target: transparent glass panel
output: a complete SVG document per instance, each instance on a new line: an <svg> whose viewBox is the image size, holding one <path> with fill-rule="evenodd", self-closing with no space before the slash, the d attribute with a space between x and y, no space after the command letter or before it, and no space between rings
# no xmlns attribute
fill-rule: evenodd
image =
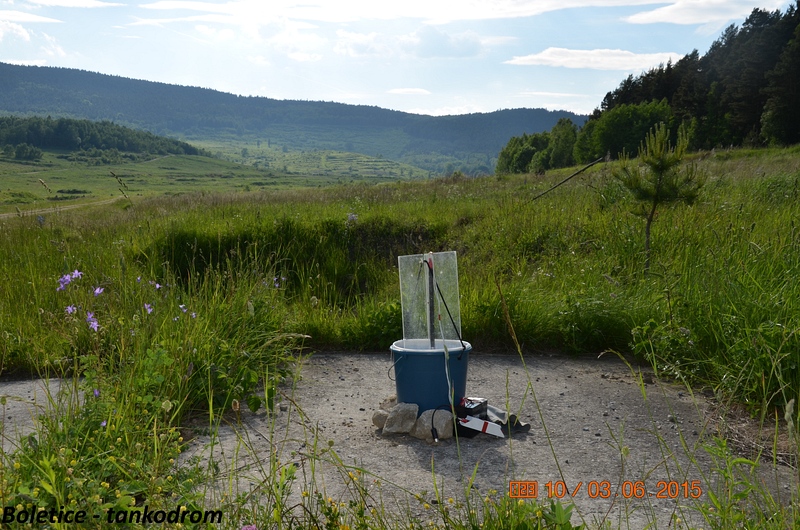
<svg viewBox="0 0 800 530"><path fill-rule="evenodd" d="M457 259L455 251L442 252L403 256L398 257L399 274L403 320L403 340L426 344L431 348L436 348L437 340L441 349L442 340L461 340L460 302L459 297Z"/></svg>

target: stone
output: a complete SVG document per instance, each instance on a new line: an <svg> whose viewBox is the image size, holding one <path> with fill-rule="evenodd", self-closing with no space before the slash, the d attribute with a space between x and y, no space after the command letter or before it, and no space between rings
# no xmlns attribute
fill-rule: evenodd
<svg viewBox="0 0 800 530"><path fill-rule="evenodd" d="M386 423L387 419L389 415L389 412L383 409L379 409L373 414L372 419L373 424L379 429L383 429Z"/></svg>
<svg viewBox="0 0 800 530"><path fill-rule="evenodd" d="M399 403L390 410L383 429L383 434L404 434L409 433L416 423L418 410L418 405L413 403Z"/></svg>
<svg viewBox="0 0 800 530"><path fill-rule="evenodd" d="M433 441L431 430L433 416L433 426L437 429L438 440L450 439L453 435L453 427L452 414L449 410L441 409L423 411L409 434L417 438L429 441Z"/></svg>
<svg viewBox="0 0 800 530"><path fill-rule="evenodd" d="M381 403L379 408L388 411L392 409L397 403L397 400L396 395L392 395L386 399Z"/></svg>

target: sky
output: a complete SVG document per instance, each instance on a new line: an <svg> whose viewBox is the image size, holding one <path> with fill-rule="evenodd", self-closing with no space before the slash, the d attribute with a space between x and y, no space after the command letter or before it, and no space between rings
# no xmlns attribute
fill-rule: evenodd
<svg viewBox="0 0 800 530"><path fill-rule="evenodd" d="M784 12L793 2L782 0L484 0L167 0L128 2L103 0L0 0L0 62L27 65L66 67L138 79L213 89L235 94L283 99L327 101L374 106L429 115L463 114L513 108L542 108L588 114L598 107L606 93L618 87L622 80L696 50L702 55L729 24L740 25L755 8Z"/></svg>

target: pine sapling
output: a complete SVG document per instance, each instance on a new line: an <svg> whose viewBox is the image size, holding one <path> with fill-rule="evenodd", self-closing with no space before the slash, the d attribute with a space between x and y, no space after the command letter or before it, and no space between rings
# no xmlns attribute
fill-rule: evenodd
<svg viewBox="0 0 800 530"><path fill-rule="evenodd" d="M700 171L694 163L683 164L683 160L688 144L688 136L683 126L679 128L677 144L672 147L669 137L669 130L663 122L652 129L640 145L637 159L631 160L627 153L622 153L617 167L612 170L613 176L621 182L642 205L641 215L646 219L645 232L645 274L650 268L650 255L651 227L659 205L674 202L693 203L706 180L705 174Z"/></svg>

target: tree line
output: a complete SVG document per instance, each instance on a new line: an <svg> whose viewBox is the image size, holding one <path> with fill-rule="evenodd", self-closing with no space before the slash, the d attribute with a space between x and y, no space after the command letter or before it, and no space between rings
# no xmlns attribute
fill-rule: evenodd
<svg viewBox="0 0 800 530"><path fill-rule="evenodd" d="M730 147L786 146L800 142L800 1L796 0L785 12L754 9L741 27L729 26L702 57L696 49L675 63L669 62L636 76L630 75L614 90L608 93L586 123L579 128L569 120L563 119L549 132L512 138L499 154L496 173L541 172L548 169L589 162L607 154L616 157L623 153L636 153L643 138L659 123L667 124L674 142L681 125L685 126L689 150L697 150Z"/></svg>
<svg viewBox="0 0 800 530"><path fill-rule="evenodd" d="M42 149L61 150L75 152L115 151L151 155L181 154L196 155L205 154L202 150L184 142L121 126L108 121L94 121L65 118L0 116L0 143L6 156L12 154L19 159L33 159L42 157Z"/></svg>

